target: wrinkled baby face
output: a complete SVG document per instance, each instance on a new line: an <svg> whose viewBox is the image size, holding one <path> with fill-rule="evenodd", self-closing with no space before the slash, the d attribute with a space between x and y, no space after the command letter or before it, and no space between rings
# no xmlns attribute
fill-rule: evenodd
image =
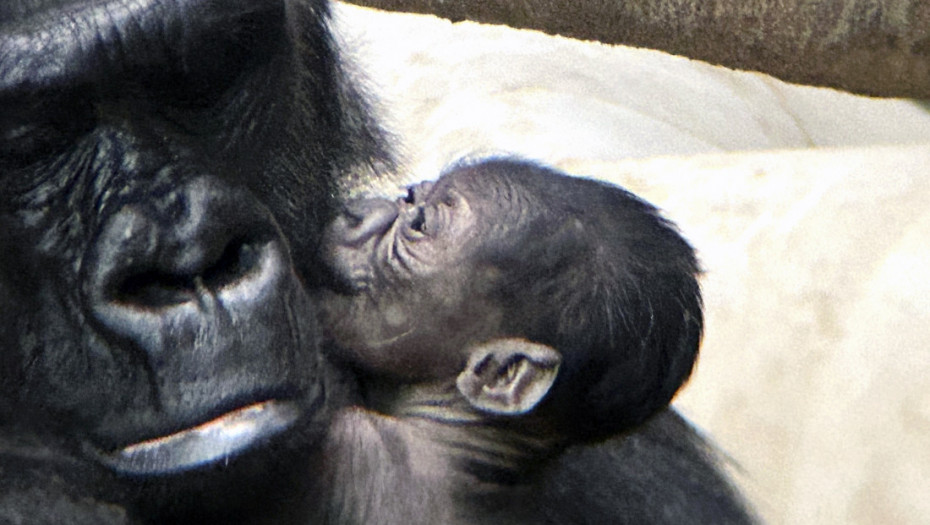
<svg viewBox="0 0 930 525"><path fill-rule="evenodd" d="M425 182L410 188L407 196L396 200L372 199L354 201L327 229L324 244L324 255L344 289L342 293L328 292L323 301L323 323L345 358L365 369L405 379L424 379L445 377L455 374L463 366L467 344L492 336L499 330L500 308L489 301L485 292L493 279L494 270L477 263L474 257L478 249L492 241L498 242L507 234L505 226L512 213L512 201L495 187L501 182L485 175L479 179L471 169L466 168L446 175L435 183Z"/></svg>

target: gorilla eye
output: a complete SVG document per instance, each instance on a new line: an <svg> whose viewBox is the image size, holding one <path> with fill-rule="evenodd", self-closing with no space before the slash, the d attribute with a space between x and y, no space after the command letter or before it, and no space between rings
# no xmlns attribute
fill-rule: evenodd
<svg viewBox="0 0 930 525"><path fill-rule="evenodd" d="M403 199L405 203L409 204L413 204L415 202L414 191L414 190L413 186L411 186L407 188L407 194L405 198Z"/></svg>
<svg viewBox="0 0 930 525"><path fill-rule="evenodd" d="M0 100L0 107L12 109L0 119L0 166L7 168L24 167L48 156L62 151L78 137L92 129L94 124L93 110L86 101L71 97L47 95L43 96L32 96L12 101Z"/></svg>

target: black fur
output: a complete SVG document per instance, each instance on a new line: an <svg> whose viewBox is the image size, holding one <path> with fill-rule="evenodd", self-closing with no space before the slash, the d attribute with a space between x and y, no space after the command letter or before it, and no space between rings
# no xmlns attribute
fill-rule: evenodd
<svg viewBox="0 0 930 525"><path fill-rule="evenodd" d="M306 288L320 279L315 255L322 225L333 211L340 173L368 173L392 161L361 97L344 69L328 33L328 3L318 0L231 2L213 0L135 1L12 0L0 3L0 289L0 487L8 520L44 521L32 508L46 490L49 502L77 501L57 519L79 523L78 508L108 516L110 502L133 518L161 511L180 518L186 500L194 509L244 507L237 517L245 522L252 510L265 519L278 515L273 505L256 508L262 492L281 499L274 479L297 463L295 454L316 442L330 405L342 403L319 358L314 313ZM190 447L191 461L161 455L155 462L113 463L122 447L198 425L236 409L272 400L283 410L270 426L261 418L255 440L211 458ZM36 457L56 458L44 473ZM85 471L89 474L65 478L55 474Z"/></svg>
<svg viewBox="0 0 930 525"><path fill-rule="evenodd" d="M351 203L327 231L324 252L344 286L321 296L324 328L339 346L333 351L364 371L365 405L339 413L328 435L321 522L380 523L749 523L751 518L733 489L715 467L717 457L667 405L690 373L698 351L703 320L695 252L654 207L619 187L569 176L527 161L493 159L454 166L437 181L414 185L405 200L367 199ZM395 490L412 497L395 502Z"/></svg>
<svg viewBox="0 0 930 525"><path fill-rule="evenodd" d="M557 348L563 355L562 371L553 392L563 403L564 426L587 438L603 438L639 424L667 404L689 376L698 353L703 327L702 301L697 278L700 270L693 250L672 224L660 216L657 209L624 189L597 181L567 176L551 169L525 162L497 159L462 168L474 173L478 188L503 184L529 204L520 207L522 226L509 228L501 243L488 245L479 258L502 270L494 286L506 313L503 324L516 335Z"/></svg>
<svg viewBox="0 0 930 525"><path fill-rule="evenodd" d="M0 424L0 520L13 523L203 523L218 520L241 523L307 523L326 506L319 483L334 472L319 453L335 409L349 403L348 378L319 358L313 305L306 293L324 280L317 257L322 225L332 216L340 185L352 177L373 177L392 166L390 149L329 36L328 3L322 0L137 0L8 0L0 3ZM720 481L711 461L691 460L698 449L687 426L663 427L672 438L640 455L642 439L651 442L652 427L560 458L534 504L554 522L617 522L625 515L650 517L666 508L679 523L714 507L688 484L663 486L672 479ZM192 461L170 454L135 460L137 450L175 450L145 441L181 431L256 403L278 426L259 418L257 439L213 457L186 447ZM382 508L373 508L372 522L392 523L412 513L415 496L399 483ZM613 495L640 486L635 504ZM348 465L361 457L340 457ZM386 465L402 470L410 464Z"/></svg>

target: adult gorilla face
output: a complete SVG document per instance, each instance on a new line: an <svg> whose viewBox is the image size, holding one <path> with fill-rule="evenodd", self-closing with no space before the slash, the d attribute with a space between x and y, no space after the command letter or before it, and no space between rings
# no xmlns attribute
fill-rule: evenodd
<svg viewBox="0 0 930 525"><path fill-rule="evenodd" d="M0 296L0 424L42 436L62 437L69 447L131 474L155 474L188 469L249 448L311 416L322 396L312 308L303 286L312 281L318 230L332 205L334 175L378 159L375 134L355 96L345 85L325 29L325 2L185 0L10 0L0 4Z"/></svg>

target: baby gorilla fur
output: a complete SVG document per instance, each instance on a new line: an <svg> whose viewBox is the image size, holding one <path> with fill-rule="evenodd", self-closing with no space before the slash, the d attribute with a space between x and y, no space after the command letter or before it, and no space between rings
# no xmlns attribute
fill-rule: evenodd
<svg viewBox="0 0 930 525"><path fill-rule="evenodd" d="M413 523L426 516L448 523L536 523L544 519L533 502L545 465L575 443L600 441L625 432L663 410L691 372L701 338L702 318L697 262L692 248L654 207L619 187L566 175L528 162L491 160L455 166L437 181L413 185L405 198L355 200L327 230L323 249L337 284L322 299L323 316L336 356L358 369L363 378L364 407L341 411L327 435L325 477L320 481L326 504L319 521ZM399 493L411 496L399 503L392 495Z"/></svg>
<svg viewBox="0 0 930 525"><path fill-rule="evenodd" d="M558 368L551 385L532 408L573 438L596 439L633 427L666 406L690 374L698 351L702 330L702 306L697 277L699 270L693 249L654 207L621 188L596 181L572 177L532 163L510 160L490 160L453 167L435 183L415 185L406 197L396 201L368 200L353 202L328 230L324 249L344 292L330 294L323 303L324 321L336 343L337 352L367 375L404 385L447 380L487 362L489 343L511 376L529 363L534 373ZM508 353L498 350L508 340L524 349ZM530 341L537 350L527 356Z"/></svg>
<svg viewBox="0 0 930 525"><path fill-rule="evenodd" d="M360 523L420 523L424 519L446 523L541 523L554 519L536 499L551 489L559 458L574 444L598 442L625 433L663 410L691 372L701 339L702 313L695 252L656 208L619 187L566 175L532 163L509 160L490 160L455 166L435 182L417 184L399 200L367 199L352 202L327 230L323 248L336 284L322 299L323 320L335 354L362 375L363 405L340 412L331 427L323 456L332 464L323 466L321 522ZM675 422L669 413L655 418L659 429ZM733 503L735 522L744 522L740 509Z"/></svg>

